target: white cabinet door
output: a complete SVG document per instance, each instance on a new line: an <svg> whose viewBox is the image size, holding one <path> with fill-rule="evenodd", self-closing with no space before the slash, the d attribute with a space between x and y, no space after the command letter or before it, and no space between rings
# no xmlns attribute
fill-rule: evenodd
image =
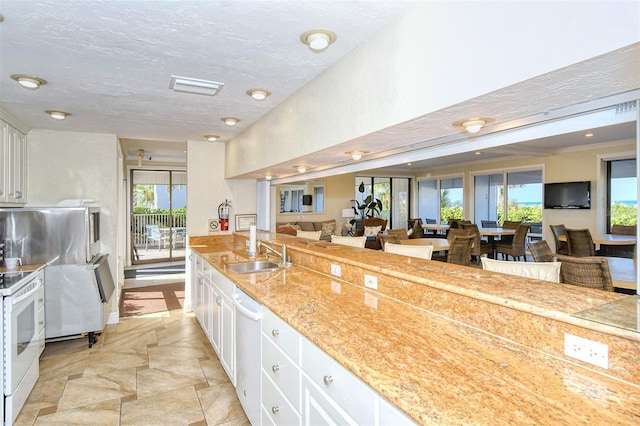
<svg viewBox="0 0 640 426"><path fill-rule="evenodd" d="M303 414L302 412L303 424L307 426L334 425L357 425L358 423L354 420L328 396L323 392L305 375L303 375L302 383ZM373 412L374 407L370 408Z"/></svg>
<svg viewBox="0 0 640 426"><path fill-rule="evenodd" d="M208 337L211 344L218 357L221 358L220 351L220 342L222 315L222 298L220 290L214 281L211 281L210 308L210 328Z"/></svg>
<svg viewBox="0 0 640 426"><path fill-rule="evenodd" d="M13 127L9 126L8 130L10 143L10 159L9 186L8 201L13 203L22 204L26 204L26 168L27 164L26 155L26 136Z"/></svg>
<svg viewBox="0 0 640 426"><path fill-rule="evenodd" d="M221 308L221 328L220 351L220 361L234 387L236 386L235 375L235 326L234 307L232 299L223 292L221 296L222 301Z"/></svg>

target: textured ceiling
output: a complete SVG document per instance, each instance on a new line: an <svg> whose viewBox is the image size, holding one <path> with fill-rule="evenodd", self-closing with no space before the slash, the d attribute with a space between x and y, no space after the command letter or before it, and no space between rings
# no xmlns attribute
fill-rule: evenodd
<svg viewBox="0 0 640 426"><path fill-rule="evenodd" d="M84 0L1 0L0 11L4 18L0 25L0 107L33 128L117 134L131 159L140 147L156 161L184 161L185 140L202 140L204 134L219 134L224 142L249 126L363 42L375 35L413 4L409 1L284 1ZM497 119L493 127L482 132L488 133L522 125L522 121L556 109L640 88L640 43L448 108L308 156L243 176L261 179L267 171L279 176L291 173L293 164L306 163L318 169L345 163L344 151L367 148L372 159L446 143L460 142L460 151L474 152L474 140L450 125L472 109ZM565 137L566 142L536 140L506 149L483 150L485 158L515 155L517 147L525 154L537 149L541 156L585 141L577 133ZM219 81L226 85L216 97L172 92L167 86L172 75ZM320 55L312 52L299 41L300 34L312 28L326 28L336 33L339 39ZM474 159L472 154L444 159L420 153L411 166L392 166L387 172L401 172ZM49 83L37 91L24 90L8 77L12 74L38 75ZM635 137L634 126L610 126L604 139ZM264 102L253 101L245 92L255 87L269 89L273 94ZM56 108L73 114L63 122L50 119L43 111ZM228 115L242 119L237 128L226 127L220 119Z"/></svg>

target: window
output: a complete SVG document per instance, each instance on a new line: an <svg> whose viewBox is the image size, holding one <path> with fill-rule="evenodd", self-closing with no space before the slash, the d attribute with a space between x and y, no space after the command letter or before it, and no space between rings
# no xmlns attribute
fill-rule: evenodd
<svg viewBox="0 0 640 426"><path fill-rule="evenodd" d="M624 159L622 160L607 161L607 191L608 195L607 200L607 230L611 230L611 225L637 225L637 184L636 159Z"/></svg>
<svg viewBox="0 0 640 426"><path fill-rule="evenodd" d="M425 223L427 219L434 219L438 222L442 223L446 223L451 219L462 219L464 211L463 186L463 177L450 178L422 180L418 181L418 209L419 215Z"/></svg>
<svg viewBox="0 0 640 426"><path fill-rule="evenodd" d="M480 223L484 220L495 221L501 224L506 220L513 221L522 221L536 225L531 232L536 233L541 233L542 209L542 170L530 170L528 171L516 171L485 175L477 175L474 179L474 222ZM506 181L506 191L504 183Z"/></svg>
<svg viewBox="0 0 640 426"><path fill-rule="evenodd" d="M388 229L400 229L407 228L409 207L409 178L370 177L362 176L357 176L355 180L355 198L360 205L372 192L374 198L380 199L382 206L382 210L379 217L389 220ZM360 194L359 189L360 183L364 183L364 192Z"/></svg>

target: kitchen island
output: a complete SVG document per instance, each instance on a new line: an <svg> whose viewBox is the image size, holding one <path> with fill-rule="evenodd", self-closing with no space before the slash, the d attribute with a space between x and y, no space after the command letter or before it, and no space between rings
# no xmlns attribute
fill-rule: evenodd
<svg viewBox="0 0 640 426"><path fill-rule="evenodd" d="M634 296L628 296L510 276L449 264L318 242L261 232L259 238L276 248L284 241L295 266L279 271L245 275L233 272L226 264L246 260L245 245L248 234L220 237L189 237L190 248L250 295L419 424L632 424L640 421L640 338L639 332L578 318L574 314ZM604 343L609 349L607 369L564 356L565 333ZM364 275L375 276L378 286L376 290L364 288ZM331 276L332 265L340 266L341 277Z"/></svg>

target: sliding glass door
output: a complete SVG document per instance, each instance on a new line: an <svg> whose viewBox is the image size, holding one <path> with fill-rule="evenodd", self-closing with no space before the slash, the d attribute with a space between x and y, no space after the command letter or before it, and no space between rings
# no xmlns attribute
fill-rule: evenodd
<svg viewBox="0 0 640 426"><path fill-rule="evenodd" d="M131 211L130 217L131 223L131 260L134 264L169 261L184 259L186 242L186 172L182 171L160 170L132 170L130 179L131 185L130 201Z"/></svg>

